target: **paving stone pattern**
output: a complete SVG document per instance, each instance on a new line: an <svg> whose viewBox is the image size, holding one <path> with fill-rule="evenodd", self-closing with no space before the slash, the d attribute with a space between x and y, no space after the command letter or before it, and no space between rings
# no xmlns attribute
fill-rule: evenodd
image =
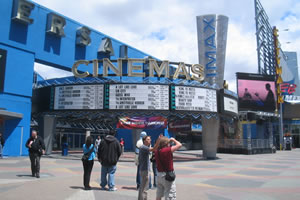
<svg viewBox="0 0 300 200"><path fill-rule="evenodd" d="M294 149L291 151L278 151L274 154L239 155L225 154L217 154L218 159L214 160L203 160L201 151L179 151L174 154L175 163L177 195L178 200L251 200L273 200L277 199L288 200L296 200L300 199L300 149ZM41 179L31 177L30 162L28 157L12 157L0 159L0 200L18 199L43 200L53 199L57 200L64 199L68 200L103 199L129 200L137 198L138 193L135 182L136 167L134 163L134 153L130 152L125 152L122 156L117 166L116 179L116 186L118 190L114 192L100 190L99 182L100 178L100 164L95 160L91 181L92 190L88 191L83 190L83 169L79 153L72 153L67 156L61 156L59 153L41 157ZM155 199L155 189L148 190L148 200Z"/></svg>

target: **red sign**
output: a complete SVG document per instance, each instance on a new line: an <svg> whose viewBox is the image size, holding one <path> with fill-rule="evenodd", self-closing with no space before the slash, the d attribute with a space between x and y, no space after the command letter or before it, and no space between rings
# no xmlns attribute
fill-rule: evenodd
<svg viewBox="0 0 300 200"><path fill-rule="evenodd" d="M190 131L191 129L191 121L189 120L177 120L179 121L170 122L168 126L168 130L172 132L179 132Z"/></svg>
<svg viewBox="0 0 300 200"><path fill-rule="evenodd" d="M281 83L283 84L280 84L280 88L282 93L292 94L294 93L297 86L296 84L285 83Z"/></svg>
<svg viewBox="0 0 300 200"><path fill-rule="evenodd" d="M159 116L155 117L124 117L120 118L118 124L117 123L117 128L130 129L165 129L167 126L167 119L163 117Z"/></svg>

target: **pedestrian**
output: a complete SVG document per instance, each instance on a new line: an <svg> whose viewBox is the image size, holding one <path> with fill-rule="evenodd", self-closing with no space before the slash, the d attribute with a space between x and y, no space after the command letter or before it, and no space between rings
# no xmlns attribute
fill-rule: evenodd
<svg viewBox="0 0 300 200"><path fill-rule="evenodd" d="M123 138L122 139L121 137L120 142L122 153L121 154L125 153L124 152L124 150L125 142Z"/></svg>
<svg viewBox="0 0 300 200"><path fill-rule="evenodd" d="M98 148L101 142L101 138L99 135L95 141L95 146L96 152L98 152Z"/></svg>
<svg viewBox="0 0 300 200"><path fill-rule="evenodd" d="M156 188L157 186L157 166L155 157L155 153L153 150L150 160L152 163L153 179L153 187ZM158 138L165 136L161 133ZM156 139L154 143L155 143L156 145L157 141Z"/></svg>
<svg viewBox="0 0 300 200"><path fill-rule="evenodd" d="M180 142L173 138L168 139L167 137L161 137L160 136L159 141L158 149L155 151L157 168L158 172L157 179L157 183L156 200L161 200L162 197L165 197L165 200L175 200L176 198L176 189L175 180L173 181L169 181L165 179L166 175L166 172L174 172L173 161L173 152L179 149L182 145ZM171 143L175 143L175 145L171 147Z"/></svg>
<svg viewBox="0 0 300 200"><path fill-rule="evenodd" d="M32 130L31 135L31 137L27 140L26 145L26 146L29 150L29 155L31 163L32 178L33 177L40 178L40 160L42 155L45 154L45 145L43 140L42 137L39 136L36 130Z"/></svg>
<svg viewBox="0 0 300 200"><path fill-rule="evenodd" d="M3 158L3 150L5 142L4 136L3 138L1 131L0 133L0 158Z"/></svg>
<svg viewBox="0 0 300 200"><path fill-rule="evenodd" d="M115 182L114 178L117 167L117 163L121 154L121 148L119 142L115 136L115 131L111 130L107 136L102 140L101 141L98 151L98 159L101 164L101 178L100 185L102 190L107 190L105 185L108 185L108 190L111 191L116 191L117 189L115 186ZM108 177L108 182L107 179L107 175Z"/></svg>
<svg viewBox="0 0 300 200"><path fill-rule="evenodd" d="M149 188L149 172L151 171L150 158L149 160L150 152L151 152L157 149L158 145L158 142L154 147L153 149L151 146L151 137L149 136L145 136L142 138L143 144L139 149L139 154L138 161L139 159L140 179L140 184L138 196L138 200L147 200L147 191Z"/></svg>
<svg viewBox="0 0 300 200"><path fill-rule="evenodd" d="M135 163L137 167L137 171L136 178L137 189L139 189L140 185L140 179L139 170L140 172L139 167L138 157L139 155L139 150L140 148L143 144L142 138L145 136L147 136L147 133L143 131L142 131L140 135L140 139L138 140L136 144L135 155Z"/></svg>
<svg viewBox="0 0 300 200"><path fill-rule="evenodd" d="M153 187L155 187L156 189L157 185L157 167L155 157L155 152L152 152L152 156L151 156L150 160L152 163L153 178Z"/></svg>
<svg viewBox="0 0 300 200"><path fill-rule="evenodd" d="M82 159L84 171L83 179L84 189L87 190L91 190L91 188L89 184L90 182L90 178L94 162L95 154L95 147L93 144L93 138L90 136L89 135L86 139L85 145L84 143L83 146L83 152L85 156L86 154L87 159Z"/></svg>

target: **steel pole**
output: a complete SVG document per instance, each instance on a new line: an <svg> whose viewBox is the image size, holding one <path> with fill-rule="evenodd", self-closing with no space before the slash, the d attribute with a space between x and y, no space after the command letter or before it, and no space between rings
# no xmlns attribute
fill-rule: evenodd
<svg viewBox="0 0 300 200"><path fill-rule="evenodd" d="M282 150L283 144L283 120L282 107L282 103L280 103L280 110L279 125L279 130L280 128L279 133L280 148L280 150Z"/></svg>

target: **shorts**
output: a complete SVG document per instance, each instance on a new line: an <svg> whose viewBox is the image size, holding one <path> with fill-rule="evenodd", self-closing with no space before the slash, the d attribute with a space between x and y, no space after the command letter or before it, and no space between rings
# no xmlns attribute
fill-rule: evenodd
<svg viewBox="0 0 300 200"><path fill-rule="evenodd" d="M165 200L176 200L176 188L175 181L171 182L165 180L165 173L163 172L158 172L157 179L157 187L156 196L157 198L161 198L165 196Z"/></svg>

